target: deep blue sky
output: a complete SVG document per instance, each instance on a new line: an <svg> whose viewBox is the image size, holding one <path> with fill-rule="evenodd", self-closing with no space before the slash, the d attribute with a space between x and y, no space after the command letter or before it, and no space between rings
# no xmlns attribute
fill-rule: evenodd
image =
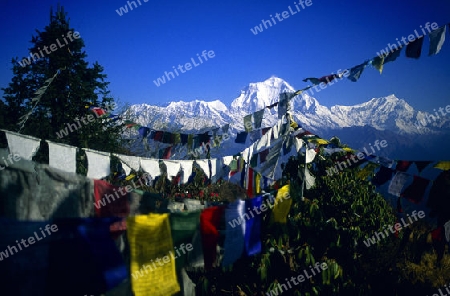
<svg viewBox="0 0 450 296"><path fill-rule="evenodd" d="M120 17L115 11L128 3L124 0L97 1L67 0L61 2L71 20L70 25L79 32L85 43L89 62L98 61L105 69L113 96L122 102L158 104L170 101L199 99L208 101L219 99L228 104L239 95L241 89L251 82L263 81L273 75L283 78L297 89L307 86L302 80L307 77L319 77L344 68L349 68L375 56L377 52L396 40L413 33L427 22L437 22L439 26L450 22L450 2L444 0L426 1L410 0L406 1L312 0L312 5L256 35L249 30L260 24L262 19L268 20L270 14L281 13L290 6L295 9L294 0L184 1L147 1ZM447 30L446 41L439 55L428 57L428 36L424 42L421 59L407 59L404 52L395 62L386 65L382 75L374 68L367 68L357 83L345 79L314 95L322 105L351 105L391 94L404 99L417 109L427 111L450 104L450 35ZM43 30L48 23L50 5L56 8L57 0L0 0L1 43L0 54L0 87L6 87L12 78L11 57L23 58L29 54L30 40L36 29ZM188 62L204 50L214 50L215 57L158 87L152 82L175 66Z"/></svg>

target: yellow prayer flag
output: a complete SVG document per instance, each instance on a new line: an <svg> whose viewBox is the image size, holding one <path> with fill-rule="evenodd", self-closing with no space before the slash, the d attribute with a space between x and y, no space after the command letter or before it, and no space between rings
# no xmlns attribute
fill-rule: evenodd
<svg viewBox="0 0 450 296"><path fill-rule="evenodd" d="M261 192L260 186L261 174L260 174L257 172L255 172L255 193L258 194Z"/></svg>
<svg viewBox="0 0 450 296"><path fill-rule="evenodd" d="M330 143L329 142L323 139L319 138L317 139L316 139L318 144L323 145Z"/></svg>
<svg viewBox="0 0 450 296"><path fill-rule="evenodd" d="M372 61L372 65L382 74L383 68L385 57L384 53L381 57L379 56L375 57Z"/></svg>
<svg viewBox="0 0 450 296"><path fill-rule="evenodd" d="M288 184L279 189L275 200L275 204L273 208L272 215L272 221L278 223L282 223L284 224L288 221L286 219L289 212L292 204L292 200L290 196L290 188L289 184Z"/></svg>
<svg viewBox="0 0 450 296"><path fill-rule="evenodd" d="M366 180L369 176L374 170L374 169L379 166L377 165L378 164L368 163L365 167L358 172L357 173L357 177L358 177L363 180Z"/></svg>
<svg viewBox="0 0 450 296"><path fill-rule="evenodd" d="M441 169L444 170L450 170L450 161L441 161L437 163L434 167L435 168Z"/></svg>
<svg viewBox="0 0 450 296"><path fill-rule="evenodd" d="M132 179L136 176L135 174L131 174L124 179L127 181L128 181Z"/></svg>
<svg viewBox="0 0 450 296"><path fill-rule="evenodd" d="M175 258L169 219L169 214L150 214L148 215L140 215L127 218L127 232L130 248L130 266L132 290L135 296L158 295L164 296L168 295L172 295L180 291L180 287L177 280L175 265Z"/></svg>

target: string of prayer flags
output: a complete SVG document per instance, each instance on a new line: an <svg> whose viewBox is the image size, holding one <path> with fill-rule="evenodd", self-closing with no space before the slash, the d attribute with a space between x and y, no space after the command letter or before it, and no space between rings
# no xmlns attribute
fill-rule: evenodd
<svg viewBox="0 0 450 296"><path fill-rule="evenodd" d="M34 111L36 107L39 103L42 96L55 78L61 73L61 70L66 70L65 66L64 69L61 68L57 70L55 74L50 78L49 78L45 81L43 86L38 89L38 90L33 94L37 96L31 99L31 102L34 102L34 106L29 110L29 112L21 116L19 119L18 125L20 126L18 132L19 133L20 133L25 124L29 117Z"/></svg>
<svg viewBox="0 0 450 296"><path fill-rule="evenodd" d="M327 84L334 80L334 79L339 78L340 78L340 75L338 74L332 74L317 78L306 78L301 81L307 82L308 80L315 85L320 85L318 84L323 83Z"/></svg>
<svg viewBox="0 0 450 296"><path fill-rule="evenodd" d="M209 135L209 130L201 134L188 134L173 132L154 130L148 127L142 126L129 120L125 120L124 123L127 128L134 128L143 139L147 138L147 139L166 144L172 144L172 146L179 145L177 144L186 145L187 143L187 150L190 151L210 142L211 135ZM210 130L214 136L213 147L220 146L221 140L223 135L219 135L218 132L220 128L214 128ZM166 153L170 159L169 150L159 151L159 158L163 158ZM227 124L222 127L222 133L227 134L230 126L231 125ZM250 125L246 125L251 127L251 114L250 117ZM144 145L148 145L145 141ZM148 147L145 148L148 150Z"/></svg>
<svg viewBox="0 0 450 296"><path fill-rule="evenodd" d="M400 46L393 49L389 43L389 48L387 47L377 56L359 65L353 67L348 70L349 74L347 77L350 81L355 82L359 79L366 66L370 64L382 74L384 64L395 61L400 55L403 47ZM444 25L428 33L430 42L429 51L429 56L439 53L445 41L445 35L447 30L446 25ZM419 36L416 31L416 39L406 45L406 57L416 59L420 58L423 44L424 36ZM332 74L318 78L310 77L303 79L304 82L310 82L314 85L318 85L321 83L327 84L334 80L334 79L341 78L343 74Z"/></svg>

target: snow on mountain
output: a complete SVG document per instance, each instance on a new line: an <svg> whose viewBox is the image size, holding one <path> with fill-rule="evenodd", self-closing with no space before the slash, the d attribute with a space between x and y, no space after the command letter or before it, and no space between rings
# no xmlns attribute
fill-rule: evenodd
<svg viewBox="0 0 450 296"><path fill-rule="evenodd" d="M302 94L304 95L299 95L293 98L291 102L292 112L294 119L305 128L315 132L318 132L324 129L337 128L342 127L345 123L341 120L335 116L333 116L332 112L325 106L320 105L316 99L312 97L307 94Z"/></svg>
<svg viewBox="0 0 450 296"><path fill-rule="evenodd" d="M428 112L417 111L404 100L397 98L394 94L379 98L373 98L366 102L351 106L336 105L329 108L321 105L316 99L305 93L294 97L291 101L292 113L296 121L303 127L319 135L339 135L339 130L351 128L355 129L354 137L368 138L362 132L366 126L376 131L393 133L403 137L408 141L418 135L439 135L450 127L450 118L441 116L439 120L432 121ZM231 137L235 136L238 132L244 130L243 117L254 112L265 108L265 111L262 126L267 127L274 125L278 117L278 107L268 109L264 107L279 101L279 94L283 92L294 92L295 88L279 77L271 77L263 82L251 83L241 93L228 107L218 100L210 102L196 100L189 102L172 102L163 106L154 106L146 104L132 105L128 111L132 116L133 120L141 125L150 127L157 130L162 130L182 132L201 132L222 126L229 123ZM232 143L226 143L226 146L234 147Z"/></svg>
<svg viewBox="0 0 450 296"><path fill-rule="evenodd" d="M218 100L210 102L196 100L189 102L172 102L163 107L159 106L154 106L146 104L135 105L131 106L128 112L136 119L133 120L143 126L148 126L154 129L165 129L175 131L191 131L217 127L229 123L231 119L228 114L228 108L222 102Z"/></svg>
<svg viewBox="0 0 450 296"><path fill-rule="evenodd" d="M248 87L241 91L241 95L232 102L230 108L230 112L234 114L243 116L262 109L267 106L279 101L279 94L283 92L295 92L294 88L281 78L272 77L263 82L250 83Z"/></svg>
<svg viewBox="0 0 450 296"><path fill-rule="evenodd" d="M352 106L342 106L338 105L331 107L332 113L342 119L346 119L345 123L347 127L352 126L362 126L366 125L371 126L379 130L389 130L401 133L417 133L419 130L415 126L410 124L414 119L414 109L402 99L398 99L393 94L384 98L372 99L370 101L360 104Z"/></svg>

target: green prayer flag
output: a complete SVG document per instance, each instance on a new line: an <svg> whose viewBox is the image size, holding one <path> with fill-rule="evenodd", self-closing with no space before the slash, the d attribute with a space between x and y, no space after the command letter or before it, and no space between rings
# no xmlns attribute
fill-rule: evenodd
<svg viewBox="0 0 450 296"><path fill-rule="evenodd" d="M251 117L252 119L252 114L251 114L244 116L244 127L246 132L248 132L252 131L252 124Z"/></svg>
<svg viewBox="0 0 450 296"><path fill-rule="evenodd" d="M200 219L200 211L192 211L190 212L179 212L171 213L170 216L171 233L172 235L173 245L179 249L174 251L174 255L176 258L176 267L178 271L185 266L187 256L187 252L186 247L181 247L182 244L186 245L192 243L192 239L196 231L199 227Z"/></svg>

